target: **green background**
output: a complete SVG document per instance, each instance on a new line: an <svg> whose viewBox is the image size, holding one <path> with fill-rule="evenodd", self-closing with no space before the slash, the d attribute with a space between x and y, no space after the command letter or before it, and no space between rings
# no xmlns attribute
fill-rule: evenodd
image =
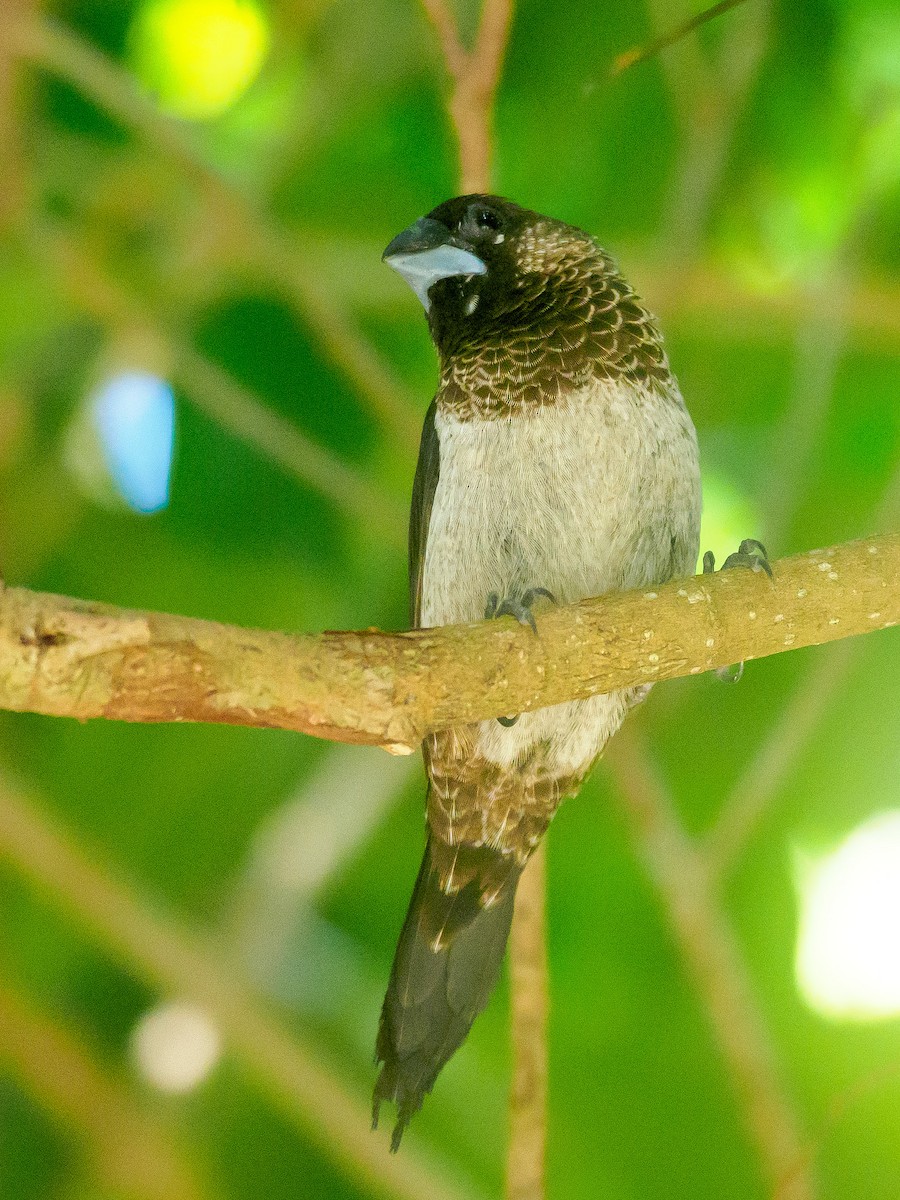
<svg viewBox="0 0 900 1200"><path fill-rule="evenodd" d="M413 0L281 2L266 8L273 45L255 82L217 118L182 124L147 101L153 127L137 130L81 85L25 62L0 112L7 195L0 216L0 560L8 584L264 627L306 630L406 623L405 515L419 426L435 382L435 361L417 301L379 261L392 235L455 191L456 164L434 36ZM705 546L726 554L742 536L762 536L773 557L897 527L900 502L900 10L889 0L752 0L662 56L611 79L614 58L702 6L530 0L518 4L497 109L496 190L596 233L660 317L673 364L699 432L707 491ZM18 789L161 914L195 927L235 977L245 974L287 1025L311 1041L350 1094L367 1104L374 1031L395 940L421 854L423 788L419 764L276 732L231 728L121 725L3 714L0 724L1 787ZM750 665L739 688L706 677L660 686L635 721L690 833L710 830L762 749L797 736L724 885L720 919L731 923L777 1067L812 1149L820 1196L837 1200L896 1200L900 1175L900 1024L835 1022L809 1009L795 986L796 856L822 853L868 816L899 805L900 638L889 630L850 645L800 651ZM629 830L614 777L603 767L557 817L549 841L550 1064L549 1196L727 1200L772 1195L702 1001ZM7 864L0 844L0 982L46 1029L61 1029L139 1114L177 1144L192 1184L162 1194L218 1198L370 1195L228 1050L210 1078L184 1097L161 1097L137 1076L128 1052L134 1025L161 997L62 905ZM90 390L116 365L154 368L177 384L177 441L169 508L151 516L134 514L71 465L85 451L76 436ZM509 1066L505 983L415 1121L407 1142L484 1197L502 1194ZM67 1115L0 1054L0 1195L11 1200L81 1200L155 1194L150 1183L109 1179L89 1119ZM361 477L381 507L349 506L273 461L254 440L257 411L240 437L179 366L187 346ZM140 3L75 0L44 7L76 37L130 70ZM376 354L392 379L380 405L356 385L298 296L313 294ZM187 153L161 145L174 126ZM469 3L460 9L467 36L477 18Z"/></svg>

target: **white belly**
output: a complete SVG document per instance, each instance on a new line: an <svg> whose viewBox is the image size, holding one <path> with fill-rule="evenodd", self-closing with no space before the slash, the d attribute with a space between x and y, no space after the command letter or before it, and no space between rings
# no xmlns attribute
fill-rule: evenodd
<svg viewBox="0 0 900 1200"><path fill-rule="evenodd" d="M530 587L547 588L561 604L604 592L645 586L694 569L699 531L699 477L695 432L680 400L662 400L632 386L598 384L564 401L510 419L461 421L437 412L436 427L440 448L440 472L430 519L423 575L421 623L424 627L482 619L489 594L519 596ZM551 740L561 773L589 764L624 718L628 698L622 693L556 706L523 716L509 729L494 721L480 723L479 750L492 761L512 765L538 742Z"/></svg>

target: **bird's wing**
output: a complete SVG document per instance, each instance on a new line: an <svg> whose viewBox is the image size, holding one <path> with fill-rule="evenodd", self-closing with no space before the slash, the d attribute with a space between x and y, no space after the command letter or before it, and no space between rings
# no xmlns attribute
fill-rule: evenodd
<svg viewBox="0 0 900 1200"><path fill-rule="evenodd" d="M418 460L413 486L409 530L409 560L410 618L414 628L420 625L422 588L427 537L433 501L439 476L440 462L439 442L435 425L436 404L433 400L428 410L423 427Z"/></svg>

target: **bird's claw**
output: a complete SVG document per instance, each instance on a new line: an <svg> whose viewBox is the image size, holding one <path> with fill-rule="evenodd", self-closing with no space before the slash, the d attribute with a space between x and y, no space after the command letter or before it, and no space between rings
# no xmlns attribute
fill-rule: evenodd
<svg viewBox="0 0 900 1200"><path fill-rule="evenodd" d="M536 598L544 597L552 603L556 603L555 596L547 589L538 587L526 590L520 598L514 597L506 597L501 601L497 593L492 593L488 595L485 613L485 619L492 619L507 615L514 617L520 624L527 625L537 634L536 622L532 610L532 606Z"/></svg>
<svg viewBox="0 0 900 1200"><path fill-rule="evenodd" d="M740 544L739 549L726 558L720 570L732 569L738 567L765 572L770 580L774 580L773 571L764 545L756 539L744 539ZM718 668L715 673L722 682L739 683L744 671L744 663L740 662L727 667ZM703 574L715 573L715 557L713 551L706 551L703 557Z"/></svg>
<svg viewBox="0 0 900 1200"><path fill-rule="evenodd" d="M764 545L756 539L744 539L740 544L739 550L731 554L726 558L720 570L742 567L756 571L764 571L770 579L774 579L773 571ZM703 573L708 574L715 572L715 557L712 551L707 551L703 557Z"/></svg>
<svg viewBox="0 0 900 1200"><path fill-rule="evenodd" d="M555 604L557 599L548 589L541 587L527 589L520 598L506 597L501 601L498 594L493 592L488 595L484 619L492 619L507 615L512 616L521 624L530 626L534 634L537 635L537 628L532 609L533 602L540 596ZM519 719L518 715L497 717L498 723L507 728L513 726Z"/></svg>

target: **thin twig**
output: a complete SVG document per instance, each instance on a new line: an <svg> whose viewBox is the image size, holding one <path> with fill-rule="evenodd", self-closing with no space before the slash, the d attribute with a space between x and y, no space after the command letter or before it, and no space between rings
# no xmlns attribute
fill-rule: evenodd
<svg viewBox="0 0 900 1200"><path fill-rule="evenodd" d="M398 800L411 775L420 765L412 757L401 759L356 746L336 745L329 746L295 791L266 818L256 833L223 920L223 933L254 982L265 989L284 976L285 962L296 951L297 931L305 928L315 898L365 846Z"/></svg>
<svg viewBox="0 0 900 1200"><path fill-rule="evenodd" d="M831 1099L824 1114L803 1148L802 1155L771 1200L788 1200L790 1192L785 1189L791 1186L798 1173L807 1170L821 1152L824 1144L854 1108L888 1084L895 1084L900 1073L900 1058L895 1057L885 1063L880 1063Z"/></svg>
<svg viewBox="0 0 900 1200"><path fill-rule="evenodd" d="M546 935L546 843L542 843L531 859L519 883L510 940L511 1020L513 1071L510 1099L510 1134L507 1153L506 1200L543 1200L545 1190L548 1084L547 1026L549 999Z"/></svg>
<svg viewBox="0 0 900 1200"><path fill-rule="evenodd" d="M772 729L737 781L723 804L721 814L705 839L708 869L713 880L720 883L737 861L760 826L768 810L779 795L799 756L833 703L834 696L858 659L863 645L848 639L823 653L782 708Z"/></svg>
<svg viewBox="0 0 900 1200"><path fill-rule="evenodd" d="M765 32L769 6L766 0L759 0L745 11L743 20L732 22L715 54L704 55L695 37L680 42L679 53L664 56L663 63L681 128L682 151L666 206L660 241L669 259L680 267L697 256L710 214L711 207L725 167L735 125L743 107L766 45ZM654 9L666 13L670 10L663 0L654 0Z"/></svg>
<svg viewBox="0 0 900 1200"><path fill-rule="evenodd" d="M473 1191L450 1182L453 1174L448 1165L429 1163L411 1147L398 1156L388 1155L379 1139L359 1135L369 1124L368 1107L355 1101L298 1030L287 1031L261 1007L233 967L197 936L111 875L77 847L71 835L6 779L0 779L0 859L69 911L120 960L151 986L195 1001L219 1027L233 1054L290 1120L364 1189L393 1200L472 1200Z"/></svg>
<svg viewBox="0 0 900 1200"><path fill-rule="evenodd" d="M331 356L399 442L412 452L417 445L416 404L404 385L336 307L324 297L318 280L294 242L272 226L266 214L208 162L185 130L163 114L138 89L130 75L66 27L46 16L23 23L17 34L16 47L25 58L68 81L179 166L196 184L214 198L221 220L240 229L240 252L275 279Z"/></svg>
<svg viewBox="0 0 900 1200"><path fill-rule="evenodd" d="M406 520L400 504L352 468L306 436L291 422L282 417L226 371L188 346L173 340L171 346L174 377L194 403L227 430L256 448L272 461L304 483L331 500L337 508L349 514L356 523L362 522L370 531L376 528L380 536L399 545L405 540Z"/></svg>
<svg viewBox="0 0 900 1200"><path fill-rule="evenodd" d="M804 1157L804 1145L793 1109L782 1084L777 1060L749 979L724 913L716 905L701 853L683 831L671 799L633 728L628 728L612 740L605 759L615 779L636 847L665 907L667 917L726 1064L750 1134L759 1155L767 1183L784 1200L811 1200L817 1192Z"/></svg>
<svg viewBox="0 0 900 1200"><path fill-rule="evenodd" d="M763 501L765 507L761 533L769 546L785 548L803 493L803 485L814 462L817 446L824 434L837 372L848 334L844 311L844 298L847 291L846 268L836 261L829 264L808 291L808 307L796 337L794 379L784 417L776 431L771 465L767 473Z"/></svg>
<svg viewBox="0 0 900 1200"><path fill-rule="evenodd" d="M420 0L422 8L435 29L448 73L456 80L464 73L468 63L468 53L461 40L455 16L447 0Z"/></svg>
<svg viewBox="0 0 900 1200"><path fill-rule="evenodd" d="M494 100L502 69L514 8L513 0L484 0L474 48L467 52L463 46L454 15L445 0L421 0L424 11L437 32L452 89L447 106L459 149L461 193L488 192L491 186L492 136Z"/></svg>
<svg viewBox="0 0 900 1200"><path fill-rule="evenodd" d="M712 878L721 881L753 837L778 796L794 765L838 692L859 660L865 643L857 640L849 640L831 648L828 653L820 655L781 712L762 745L733 788L706 839L707 864ZM900 469L894 473L873 520L874 528L893 528L900 519Z"/></svg>
<svg viewBox="0 0 900 1200"><path fill-rule="evenodd" d="M677 26L672 30L642 47L634 47L620 54L615 60L610 72L612 76L616 76L679 42L704 24L745 2L745 0L719 0L721 1Z"/></svg>
<svg viewBox="0 0 900 1200"><path fill-rule="evenodd" d="M261 219L257 231L261 234L255 257L256 263L276 280L315 334L318 342L394 439L394 451L412 457L418 449L421 414L424 407L411 393L405 382L391 370L373 345L361 335L322 284L322 274L316 273L292 240L267 228Z"/></svg>
<svg viewBox="0 0 900 1200"><path fill-rule="evenodd" d="M195 1166L166 1123L144 1109L125 1085L102 1067L78 1039L17 994L4 982L0 982L0 1063L47 1112L75 1132L87 1151L88 1167L101 1191L141 1200L199 1200L211 1194Z"/></svg>
<svg viewBox="0 0 900 1200"><path fill-rule="evenodd" d="M0 229L11 227L17 220L27 204L29 186L28 173L23 159L20 108L22 83L20 65L15 54L14 30L33 7L34 0L6 0L0 7L0 160L3 164L3 185L0 189Z"/></svg>
<svg viewBox="0 0 900 1200"><path fill-rule="evenodd" d="M775 340L784 341L786 327L806 318L809 312L809 296L798 285L786 284L776 293L751 288L712 264L689 263L685 266L672 266L670 254L665 260L631 261L629 274L643 296L652 297L654 309L664 318L700 324L708 331L720 328L749 341L769 345ZM857 347L895 349L900 332L900 292L890 281L873 278L856 282L845 298L844 315Z"/></svg>
<svg viewBox="0 0 900 1200"><path fill-rule="evenodd" d="M546 1152L548 1109L548 1071L547 1018L549 987L546 935L546 848L541 845L524 874L517 892L510 943L512 1078L510 1092L510 1120L506 1170L506 1200L544 1200L546 1185ZM447 105L459 144L461 193L491 191L494 107L514 10L512 0L484 0L474 48L463 73L456 76L456 87Z"/></svg>
<svg viewBox="0 0 900 1200"><path fill-rule="evenodd" d="M482 14L475 45L465 77L460 83L451 101L450 109L459 135L460 153L461 188L462 192L486 192L491 190L492 162L492 144L495 96L502 72L514 8L513 0L483 0Z"/></svg>
<svg viewBox="0 0 900 1200"><path fill-rule="evenodd" d="M115 334L139 331L152 343L190 399L229 432L249 444L303 484L321 493L354 519L374 523L381 534L400 543L405 535L405 513L376 485L308 437L217 364L210 361L157 322L88 255L81 244L45 223L29 231L32 252L51 261L56 279L60 281L72 301Z"/></svg>

